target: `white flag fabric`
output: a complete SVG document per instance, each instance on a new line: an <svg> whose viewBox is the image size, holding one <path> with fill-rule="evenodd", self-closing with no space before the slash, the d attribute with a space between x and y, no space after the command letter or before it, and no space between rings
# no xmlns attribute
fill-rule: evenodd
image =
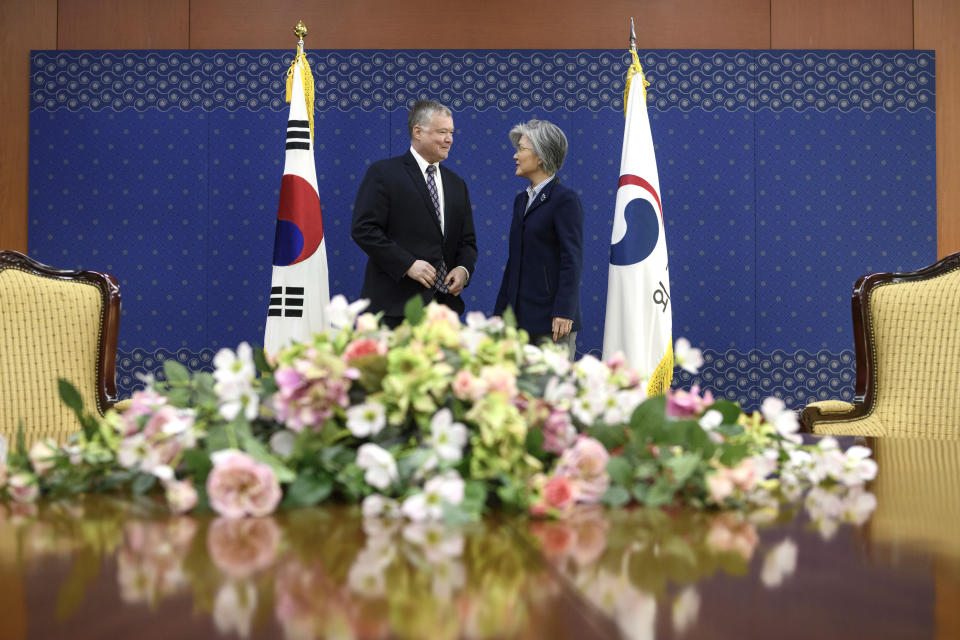
<svg viewBox="0 0 960 640"><path fill-rule="evenodd" d="M271 355L291 343L307 341L313 334L328 328L329 281L322 215L317 186L312 128L313 96L312 76L305 55L300 50L292 66L292 81L284 167L277 216L270 301L264 336L264 350Z"/></svg>
<svg viewBox="0 0 960 640"><path fill-rule="evenodd" d="M662 205L655 154L646 104L645 81L636 51L631 51L633 63L627 73L628 88L625 97L625 122L619 180L612 233L603 350L604 360L622 351L627 363L649 378L647 391L650 396L665 393L671 383L673 366L672 339L672 311Z"/></svg>

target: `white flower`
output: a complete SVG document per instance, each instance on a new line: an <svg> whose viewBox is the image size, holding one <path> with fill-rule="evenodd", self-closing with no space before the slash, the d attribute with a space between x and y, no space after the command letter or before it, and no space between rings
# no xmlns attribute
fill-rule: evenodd
<svg viewBox="0 0 960 640"><path fill-rule="evenodd" d="M286 429L282 429L277 431L270 437L269 444L272 451L279 456L285 458L289 457L293 452L295 443L296 435L293 431Z"/></svg>
<svg viewBox="0 0 960 640"><path fill-rule="evenodd" d="M704 363L701 349L693 348L688 340L684 338L680 338L675 342L674 353L674 358L675 364L691 374L697 374Z"/></svg>
<svg viewBox="0 0 960 640"><path fill-rule="evenodd" d="M0 434L0 465L5 465L7 461L7 457L9 449L9 445L6 437L2 434Z"/></svg>
<svg viewBox="0 0 960 640"><path fill-rule="evenodd" d="M386 414L384 406L378 402L370 401L350 407L346 412L347 422L346 426L354 437L363 438L378 434L386 424Z"/></svg>
<svg viewBox="0 0 960 640"><path fill-rule="evenodd" d="M699 421L699 426L705 431L710 431L721 425L723 420L723 416L719 411L711 409L704 414Z"/></svg>
<svg viewBox="0 0 960 640"><path fill-rule="evenodd" d="M856 445L849 448L846 452L846 459L844 469L837 480L848 486L861 485L866 482L872 481L876 476L878 468L877 464L874 460L870 458L872 451L868 448L860 445Z"/></svg>
<svg viewBox="0 0 960 640"><path fill-rule="evenodd" d="M455 462L461 460L463 449L467 441L467 430L464 424L453 421L453 415L450 409L444 408L434 414L430 421L431 436L430 441L438 457L446 461Z"/></svg>
<svg viewBox="0 0 960 640"><path fill-rule="evenodd" d="M334 296L331 300L327 308L330 325L335 329L352 328L358 315L364 311L369 305L369 300L365 299L361 299L349 304L346 298L343 294Z"/></svg>
<svg viewBox="0 0 960 640"><path fill-rule="evenodd" d="M560 406L562 402L565 407L567 402L576 396L576 386L572 383L558 377L551 377L548 381L544 391L543 398L545 401L553 405Z"/></svg>
<svg viewBox="0 0 960 640"><path fill-rule="evenodd" d="M762 582L768 588L774 588L780 586L785 578L793 574L796 568L797 558L797 545L788 537L767 553L764 562L761 575Z"/></svg>
<svg viewBox="0 0 960 640"><path fill-rule="evenodd" d="M400 516L399 504L393 499L377 494L371 494L364 499L361 505L361 509L362 513L365 518L373 518L377 517L396 518Z"/></svg>
<svg viewBox="0 0 960 640"><path fill-rule="evenodd" d="M215 367L214 376L216 383L214 388L219 398L219 412L226 420L231 421L243 410L245 418L249 421L257 418L259 407L259 397L253 388L256 372L252 349L248 343L244 342L238 346L236 353L226 348L219 350L213 361Z"/></svg>
<svg viewBox="0 0 960 640"><path fill-rule="evenodd" d="M55 466L58 446L52 439L43 439L35 442L27 454L37 476L42 476Z"/></svg>
<svg viewBox="0 0 960 640"><path fill-rule="evenodd" d="M797 433L799 429L799 423L795 414L792 410L787 409L784 403L781 399L772 396L766 398L761 405L761 413L766 421L774 427L778 434L788 441L797 444L802 443L802 437Z"/></svg>
<svg viewBox="0 0 960 640"><path fill-rule="evenodd" d="M357 452L356 463L360 468L365 470L364 480L370 485L380 490L384 490L399 477L396 463L393 457L388 451L373 443L365 443L359 447Z"/></svg>
<svg viewBox="0 0 960 640"><path fill-rule="evenodd" d="M443 503L453 506L459 505L463 500L465 485L463 480L456 471L451 470L440 476L433 477L425 484L423 492L409 496L403 503L401 510L404 516L413 521L438 520L443 517Z"/></svg>

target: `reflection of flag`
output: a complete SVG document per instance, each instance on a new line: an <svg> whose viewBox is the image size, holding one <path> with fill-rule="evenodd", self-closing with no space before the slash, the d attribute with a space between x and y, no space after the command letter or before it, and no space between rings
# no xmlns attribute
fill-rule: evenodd
<svg viewBox="0 0 960 640"><path fill-rule="evenodd" d="M264 349L272 354L292 342L302 342L328 327L327 308L329 301L328 273L321 208L318 193L313 147L313 78L305 55L301 47L288 73L287 99L291 104L287 129L284 172L281 185L276 227L271 294L264 339Z"/></svg>
<svg viewBox="0 0 960 640"><path fill-rule="evenodd" d="M627 72L625 100L625 123L619 180L611 244L603 354L605 360L620 350L624 353L627 363L649 377L648 395L664 394L672 379L673 360L672 345L672 324L667 253L657 168L646 103L646 81L636 52L631 50L633 62Z"/></svg>

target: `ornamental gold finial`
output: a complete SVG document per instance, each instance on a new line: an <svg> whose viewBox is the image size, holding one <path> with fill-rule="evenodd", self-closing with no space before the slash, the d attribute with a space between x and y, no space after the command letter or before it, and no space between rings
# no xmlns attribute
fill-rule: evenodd
<svg viewBox="0 0 960 640"><path fill-rule="evenodd" d="M303 20L299 20L293 29L294 34L301 40L308 34L308 30L306 25L301 21Z"/></svg>

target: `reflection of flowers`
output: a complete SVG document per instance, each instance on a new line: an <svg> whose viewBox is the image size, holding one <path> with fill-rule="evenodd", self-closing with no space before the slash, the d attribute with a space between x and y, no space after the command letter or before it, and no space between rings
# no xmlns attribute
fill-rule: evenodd
<svg viewBox="0 0 960 640"><path fill-rule="evenodd" d="M738 514L728 513L723 513L718 515L711 520L706 539L707 545L716 552L735 552L747 561L751 558L759 539L754 524L744 521Z"/></svg>
<svg viewBox="0 0 960 640"><path fill-rule="evenodd" d="M815 524L823 539L828 540L833 536L841 523L850 523L856 525L861 525L868 519L876 507L876 497L871 493L864 490L861 486L845 487L838 485L830 488L816 487L807 494L804 504L811 519Z"/></svg>
<svg viewBox="0 0 960 640"><path fill-rule="evenodd" d="M700 602L700 597L696 589L690 585L682 590L680 594L674 599L672 610L672 619L674 629L680 634L684 633L695 624L699 616Z"/></svg>
<svg viewBox="0 0 960 640"><path fill-rule="evenodd" d="M245 578L260 570L267 568L274 562L281 537L281 530L272 518L242 519L218 518L211 523L207 535L207 547L211 558L218 568L232 578Z"/></svg>
<svg viewBox="0 0 960 640"><path fill-rule="evenodd" d="M213 617L216 628L222 634L235 634L242 638L249 637L258 601L256 586L247 582L227 582L221 586L217 593L214 603Z"/></svg>
<svg viewBox="0 0 960 640"><path fill-rule="evenodd" d="M765 557L761 574L761 580L766 587L771 588L780 586L785 578L793 574L796 568L797 558L797 545L789 538L784 540L768 552Z"/></svg>
<svg viewBox="0 0 960 640"><path fill-rule="evenodd" d="M182 566L183 556L196 531L196 523L190 518L178 517L164 522L132 521L124 526L124 544L117 556L117 577L122 599L129 603L144 603L155 605L163 598L175 594L187 587L188 582Z"/></svg>

